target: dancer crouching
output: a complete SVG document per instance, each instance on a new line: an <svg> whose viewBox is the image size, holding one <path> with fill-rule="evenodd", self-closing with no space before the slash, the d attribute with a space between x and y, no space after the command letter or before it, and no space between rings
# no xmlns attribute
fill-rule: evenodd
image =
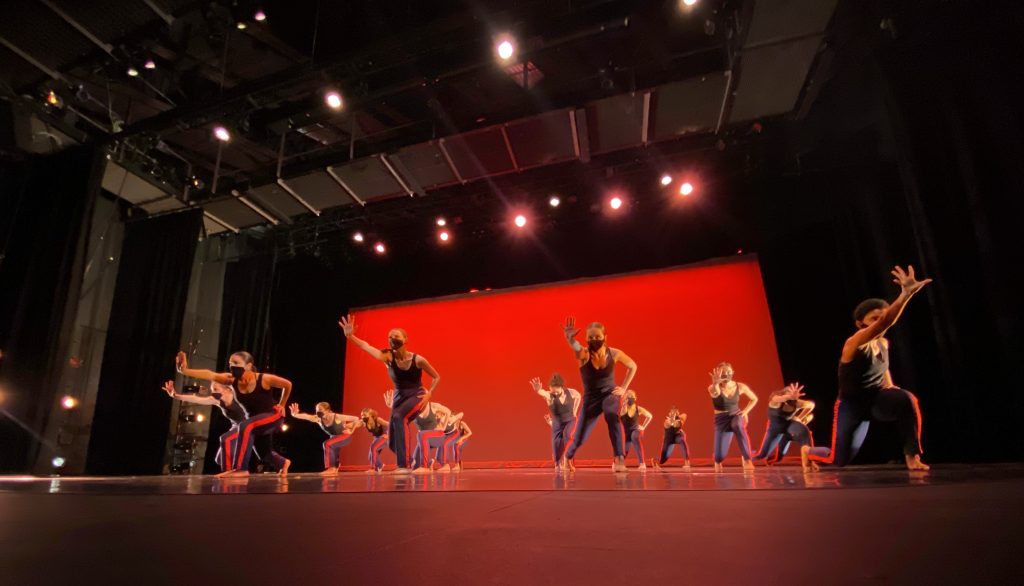
<svg viewBox="0 0 1024 586"><path fill-rule="evenodd" d="M340 463L340 453L342 448L350 443L355 429L363 425L361 418L333 412L328 402L320 402L315 407L315 414L307 414L301 413L298 403L289 404L290 415L295 418L318 424L329 437L323 444L325 470L319 474L323 476L333 476L338 474Z"/></svg>

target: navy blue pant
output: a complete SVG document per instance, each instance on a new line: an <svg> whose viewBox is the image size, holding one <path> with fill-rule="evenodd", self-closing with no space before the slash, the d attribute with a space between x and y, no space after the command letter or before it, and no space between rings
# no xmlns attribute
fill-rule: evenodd
<svg viewBox="0 0 1024 586"><path fill-rule="evenodd" d="M857 454L863 443L872 420L896 423L903 445L904 454L910 456L922 454L920 441L921 417L916 397L909 391L899 388L879 389L863 398L837 400L835 405L832 446L826 455L813 457L817 461L843 466L851 462Z"/></svg>
<svg viewBox="0 0 1024 586"><path fill-rule="evenodd" d="M674 446L678 445L684 460L689 460L690 456L685 434L682 430L674 428L666 428L665 430L659 465L664 465L669 459L672 450Z"/></svg>
<svg viewBox="0 0 1024 586"><path fill-rule="evenodd" d="M422 409L424 405L424 397L427 391L421 388L418 392L402 391L411 393L407 396L398 398L392 406L390 417L388 446L396 454L397 468L408 468L411 461L412 450L415 446L413 434L409 428L409 424Z"/></svg>
<svg viewBox="0 0 1024 586"><path fill-rule="evenodd" d="M574 458L576 452L589 436L599 417L603 416L608 427L609 435L615 457L624 457L625 451L625 431L619 415L624 396L616 396L609 393L602 394L596 393L584 393L582 406L578 418L572 441L566 453L566 457L570 460Z"/></svg>
<svg viewBox="0 0 1024 586"><path fill-rule="evenodd" d="M383 435L374 438L369 448L368 459L370 464L374 469L379 470L383 469L384 463L380 457L380 453L388 442L388 435Z"/></svg>
<svg viewBox="0 0 1024 586"><path fill-rule="evenodd" d="M754 456L754 460L769 459L770 463L779 462L786 454L790 446L794 442L802 446L806 445L812 447L811 456L827 456L829 449L822 447L815 447L809 428L801 422L793 420L770 419L759 452Z"/></svg>
<svg viewBox="0 0 1024 586"><path fill-rule="evenodd" d="M742 415L738 413L716 413L714 417L714 463L719 464L725 460L735 434L738 441L742 457L747 460L751 459L750 445Z"/></svg>
<svg viewBox="0 0 1024 586"><path fill-rule="evenodd" d="M455 445L461 437L461 431L455 430L445 434L440 445L436 449L434 459L442 466L455 462Z"/></svg>
<svg viewBox="0 0 1024 586"><path fill-rule="evenodd" d="M635 450L639 464L644 466L645 462L645 452L643 446L643 431L639 427L626 430L626 435L627 443L625 451L625 456L628 456L631 449Z"/></svg>
<svg viewBox="0 0 1024 586"><path fill-rule="evenodd" d="M270 464L279 469L284 466L284 459L272 449L272 434L278 427L283 416L280 412L275 411L255 415L244 420L238 424L238 436L235 442L232 456L235 460L235 470L249 471L250 458L256 446L260 459L266 464ZM257 438L266 438L258 443ZM262 447L262 452L258 449Z"/></svg>
<svg viewBox="0 0 1024 586"><path fill-rule="evenodd" d="M324 463L325 469L338 467L340 463L340 457L341 449L352 441L352 433L343 433L331 437L323 443L324 459Z"/></svg>
<svg viewBox="0 0 1024 586"><path fill-rule="evenodd" d="M572 443L576 426L576 418L574 417L565 422L557 418L552 418L552 442L553 458L556 465L560 463L568 448Z"/></svg>
<svg viewBox="0 0 1024 586"><path fill-rule="evenodd" d="M443 430L422 430L417 433L417 444L412 459L413 467L420 467L428 465L430 463L428 459L438 447L442 447L444 441L445 435Z"/></svg>

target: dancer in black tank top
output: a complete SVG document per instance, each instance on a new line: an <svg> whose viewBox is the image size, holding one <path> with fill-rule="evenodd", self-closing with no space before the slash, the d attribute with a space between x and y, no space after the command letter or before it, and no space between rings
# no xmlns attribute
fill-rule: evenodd
<svg viewBox="0 0 1024 586"><path fill-rule="evenodd" d="M747 428L748 414L758 402L758 398L746 384L733 380L733 368L729 363L724 362L716 366L710 374L713 383L707 388L712 400L714 412L714 470L722 473L724 460L735 436L739 443L743 469L754 470ZM746 396L748 400L746 406L741 409L739 405L741 396Z"/></svg>
<svg viewBox="0 0 1024 586"><path fill-rule="evenodd" d="M664 424L664 431L663 444L660 459L655 461L652 457L653 467L657 469L664 465L668 462L671 452L674 446L679 445L684 462L683 466L684 470L690 470L690 455L685 433L682 428L687 418L687 414L680 411L677 407L673 406L666 417Z"/></svg>
<svg viewBox="0 0 1024 586"><path fill-rule="evenodd" d="M768 396L768 419L765 432L760 449L753 457L754 461L762 460L771 463L777 462L785 456L790 444L794 441L801 445L809 446L809 453L821 456L826 456L829 448L815 447L804 417L809 416L814 408L814 402L803 399L803 385L794 382ZM812 463L805 471L818 467Z"/></svg>
<svg viewBox="0 0 1024 586"><path fill-rule="evenodd" d="M396 474L408 474L414 442L408 427L412 420L429 401L430 396L440 382L440 377L437 372L423 356L412 353L407 348L408 336L402 328L394 328L388 332L388 347L382 350L375 348L365 341L355 336L356 325L354 316L348 315L341 318L338 323L347 339L385 365L395 391L389 422L389 446L396 455L397 463ZM422 388L422 372L426 372L432 379L429 389Z"/></svg>
<svg viewBox="0 0 1024 586"><path fill-rule="evenodd" d="M563 377L558 373L553 373L549 383L550 390L545 390L539 378L535 378L530 381L532 387L536 393L545 399L549 409L549 413L545 418L552 430L552 446L554 462L556 471L561 471L565 464L565 453L568 447L572 443L578 412L583 398L578 391L566 387Z"/></svg>
<svg viewBox="0 0 1024 586"><path fill-rule="evenodd" d="M246 410L247 418L238 423L238 436L231 450L234 461L229 463L228 468L218 476L248 477L251 454L258 437L265 437L267 449L259 454L264 463L275 465L280 475L285 477L291 462L272 450L270 439L273 433L279 426L284 416L284 407L291 393L293 383L284 377L256 372L251 354L240 350L229 357L229 373L219 373L209 370L188 368L185 352L179 352L176 358L177 370L185 376L231 385L234 392L234 397ZM275 388L283 389L280 400L275 400L272 393Z"/></svg>
<svg viewBox="0 0 1024 586"><path fill-rule="evenodd" d="M638 470L642 472L646 470L645 457L645 451L643 445L643 435L646 428L654 417L648 410L637 404L637 397L634 390L630 390L626 393L620 414L620 419L625 430L626 452L627 457L631 446L635 452L639 461Z"/></svg>
<svg viewBox="0 0 1024 586"><path fill-rule="evenodd" d="M599 417L603 417L607 424L614 457L612 469L616 472L627 472L624 458L625 450L625 431L619 417L624 397L637 371L637 364L623 352L606 345L606 331L603 324L594 321L587 329L587 347L582 346L575 338L580 331L575 324L575 318L569 317L562 328L566 340L574 351L584 388L582 409L578 418L573 439L565 455L569 469L575 469L573 460L577 451L590 434ZM617 362L623 364L628 370L621 386L616 386L614 379L614 367Z"/></svg>
<svg viewBox="0 0 1024 586"><path fill-rule="evenodd" d="M361 418L333 412L328 402L320 402L315 407L315 414L305 414L301 412L298 403L289 404L290 415L295 418L318 424L329 437L323 444L324 462L325 469L320 476L336 476L339 471L341 449L349 444L356 429L363 425Z"/></svg>
<svg viewBox="0 0 1024 586"><path fill-rule="evenodd" d="M234 400L234 393L230 386L212 382L210 389L201 388L199 394L185 394L176 392L174 382L169 380L165 382L163 389L171 398L192 404L216 406L231 425L229 429L219 436L219 448L214 461L220 466L222 471L229 470L229 465L234 459L232 450L238 436L238 424L247 418L247 413L238 401Z"/></svg>
<svg viewBox="0 0 1024 586"><path fill-rule="evenodd" d="M364 408L360 415L364 427L372 437L371 444L369 448L368 457L370 468L366 473L380 473L384 465L380 455L381 452L387 444L388 440L388 422L381 418L376 411L370 408Z"/></svg>
<svg viewBox="0 0 1024 586"><path fill-rule="evenodd" d="M889 343L884 334L899 318L909 300L932 279L917 280L912 265L905 270L897 265L891 272L894 281L902 290L890 304L883 299L868 299L857 306L852 317L858 329L844 344L838 369L839 395L835 405L832 444L827 456L818 456L810 452L807 446L802 447L802 461L806 465L809 460L842 466L850 462L857 454L866 436L870 422L874 420L895 422L900 432L907 468L911 470L929 470L928 466L920 461L921 447L920 440L921 416L916 396L894 384L889 368Z"/></svg>

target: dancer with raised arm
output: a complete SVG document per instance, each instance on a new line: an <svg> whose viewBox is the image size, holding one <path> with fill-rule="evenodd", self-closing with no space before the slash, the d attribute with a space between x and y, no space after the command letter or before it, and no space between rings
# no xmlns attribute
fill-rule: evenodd
<svg viewBox="0 0 1024 586"><path fill-rule="evenodd" d="M546 420L552 428L552 443L553 457L556 471L562 470L565 464L565 453L568 447L572 442L578 413L582 397L577 390L566 387L563 377L558 373L554 373L551 377L549 383L550 390L545 390L539 378L532 378L530 383L535 392L546 400L550 412Z"/></svg>
<svg viewBox="0 0 1024 586"><path fill-rule="evenodd" d="M580 331L576 326L575 318L569 317L563 326L563 335L572 349L579 368L584 389L581 413L578 417L572 441L565 454L569 470L575 470L574 460L575 454L590 434L599 417L603 417L607 425L613 453L613 472L627 472L624 458L625 450L625 431L619 416L624 397L637 371L637 365L624 351L607 346L606 326L598 322L591 323L586 330L587 347L582 346L575 338ZM615 363L620 363L628 369L621 387L615 384Z"/></svg>
<svg viewBox="0 0 1024 586"><path fill-rule="evenodd" d="M676 407L672 406L664 422L664 433L663 444L659 461L652 460L655 469L660 468L668 462L673 447L678 445L684 462L683 465L684 470L690 470L690 455L685 433L682 428L687 418L687 414L683 413Z"/></svg>
<svg viewBox="0 0 1024 586"><path fill-rule="evenodd" d="M757 397L747 385L733 380L734 372L731 364L724 362L716 366L710 374L713 383L708 387L714 409L714 468L716 472L723 472L723 462L728 453L734 434L738 439L742 460L742 465L745 470L752 470L754 466L751 460L751 452L749 438L746 430L749 413L757 403ZM746 396L748 400L745 407L739 408L740 396Z"/></svg>
<svg viewBox="0 0 1024 586"><path fill-rule="evenodd" d="M324 471L319 474L323 476L335 476L339 473L341 448L349 444L355 430L363 425L361 418L333 412L328 402L319 402L315 407L315 414L306 414L301 412L298 403L289 404L290 415L295 418L318 424L329 437L323 444L324 460Z"/></svg>
<svg viewBox="0 0 1024 586"><path fill-rule="evenodd" d="M221 468L222 473L231 470L231 463L234 457L233 449L238 436L238 425L247 418L247 414L239 402L234 399L234 393L230 386L211 381L210 394L200 394L178 393L175 388L173 381L167 380L162 388L170 398L194 404L215 406L219 408L224 417L231 423L230 429L220 435L218 442L219 448L214 460Z"/></svg>
<svg viewBox="0 0 1024 586"><path fill-rule="evenodd" d="M627 456L631 447L635 449L639 463L638 471L646 471L645 454L643 446L643 433L653 418L652 414L646 409L638 405L635 391L629 390L625 395L625 400L621 412L620 417L624 427L627 446L625 455Z"/></svg>
<svg viewBox="0 0 1024 586"><path fill-rule="evenodd" d="M275 375L256 372L252 355L240 350L229 357L229 373L220 373L203 369L189 369L185 352L179 352L176 358L176 365L179 372L188 377L231 385L235 397L249 416L238 424L239 435L232 450L234 461L223 476L248 476L250 460L256 438L266 436L266 453L259 454L262 461L274 465L281 476L286 476L291 461L281 456L271 448L271 438L284 416L284 407L291 393L292 383L288 379ZM276 387L282 389L281 399L275 402L273 392Z"/></svg>
<svg viewBox="0 0 1024 586"><path fill-rule="evenodd" d="M792 441L808 448L808 453L820 456L827 455L828 448L814 447L810 431L804 421L814 409L814 403L803 398L803 385L794 383L770 394L768 401L768 418L765 435L758 453L754 455L753 460L769 460L769 464L781 460ZM811 463L810 467L805 461L804 466L806 472L810 468L817 468L816 464Z"/></svg>
<svg viewBox="0 0 1024 586"><path fill-rule="evenodd" d="M354 316L350 315L341 318L338 323L347 339L385 365L389 376L394 386L393 404L389 421L389 446L396 455L397 463L396 474L409 474L414 441L408 427L411 422L429 401L429 397L437 387L440 381L440 376L430 363L422 356L409 351L407 347L408 337L404 329L394 328L388 332L388 348L382 350L375 348L365 341L355 336L356 325ZM432 380L429 390L422 386L422 372L428 373Z"/></svg>
<svg viewBox="0 0 1024 586"><path fill-rule="evenodd" d="M900 433L906 465L909 470L929 470L928 466L921 461L921 416L916 395L895 385L889 369L889 341L883 336L898 320L910 299L932 280L917 280L912 265L905 270L897 265L891 272L894 283L900 287L900 293L891 303L878 298L865 300L854 309L853 318L857 331L844 342L838 369L839 395L835 404L832 445L826 456L816 456L805 446L801 449L802 462L815 461L844 466L854 459L865 439L871 420L895 422Z"/></svg>

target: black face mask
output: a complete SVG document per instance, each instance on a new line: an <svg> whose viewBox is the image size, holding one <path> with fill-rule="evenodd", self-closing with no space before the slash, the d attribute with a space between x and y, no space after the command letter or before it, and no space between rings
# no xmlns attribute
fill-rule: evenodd
<svg viewBox="0 0 1024 586"><path fill-rule="evenodd" d="M627 402L630 406L634 405L636 401L634 400L636 399L628 399Z"/></svg>
<svg viewBox="0 0 1024 586"><path fill-rule="evenodd" d="M605 344L603 339L598 340L592 339L587 341L589 351L593 352L597 352Z"/></svg>
<svg viewBox="0 0 1024 586"><path fill-rule="evenodd" d="M316 416L322 419L327 414L324 412L318 412L317 411Z"/></svg>
<svg viewBox="0 0 1024 586"><path fill-rule="evenodd" d="M232 375L236 380L240 380L244 373L246 369L242 366L229 366L229 370Z"/></svg>
<svg viewBox="0 0 1024 586"><path fill-rule="evenodd" d="M394 338L389 338L389 345L392 350L397 350L404 346L404 341Z"/></svg>

